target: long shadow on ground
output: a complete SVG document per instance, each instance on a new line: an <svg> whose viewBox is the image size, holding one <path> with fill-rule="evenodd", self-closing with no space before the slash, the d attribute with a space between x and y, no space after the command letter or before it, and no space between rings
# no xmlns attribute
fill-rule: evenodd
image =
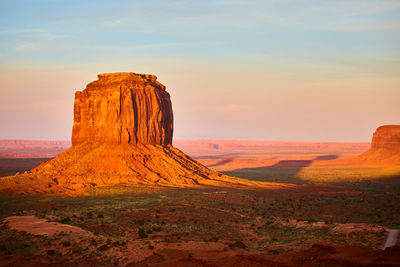
<svg viewBox="0 0 400 267"><path fill-rule="evenodd" d="M42 163L51 159L53 158L0 158L0 177L9 176L16 174L18 172L22 173L26 171L28 171L36 167Z"/></svg>
<svg viewBox="0 0 400 267"><path fill-rule="evenodd" d="M329 160L333 160L339 157L334 153L333 155L325 155L316 157L311 160L282 160L273 165L253 168L243 168L231 171L222 171L227 175L259 181L274 182L288 183L303 184L308 182L304 181L297 178L298 173L305 168L311 165L314 161Z"/></svg>

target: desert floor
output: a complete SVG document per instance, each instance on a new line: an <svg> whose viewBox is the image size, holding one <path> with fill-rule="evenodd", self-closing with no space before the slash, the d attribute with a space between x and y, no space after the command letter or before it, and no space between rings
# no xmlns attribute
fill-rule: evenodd
<svg viewBox="0 0 400 267"><path fill-rule="evenodd" d="M399 239L396 246L382 251L390 229L400 229L400 167L379 163L355 162L352 158L362 152L362 148L324 147L257 149L236 148L220 149L199 147L193 148L186 146L182 150L208 167L233 176L254 180L295 184L287 189L241 190L226 188L185 189L163 188L153 188L123 185L88 189L85 196L70 197L54 196L0 196L0 265L34 266L39 265L109 266L114 265L143 266L262 266L343 266L376 265L400 266L400 256ZM0 177L31 169L46 158L0 158Z"/></svg>

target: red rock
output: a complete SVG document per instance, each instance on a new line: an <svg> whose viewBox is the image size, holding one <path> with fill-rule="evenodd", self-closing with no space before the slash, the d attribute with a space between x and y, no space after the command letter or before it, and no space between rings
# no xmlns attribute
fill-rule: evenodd
<svg viewBox="0 0 400 267"><path fill-rule="evenodd" d="M396 151L400 154L400 125L387 125L377 128L377 129L374 134L372 139L371 148L374 149L384 149Z"/></svg>
<svg viewBox="0 0 400 267"><path fill-rule="evenodd" d="M76 92L75 96L74 111L74 122L72 134L72 146L85 142L118 143L136 144L137 143L159 145L166 145L172 143L173 126L173 116L170 95L165 90L165 86L157 82L157 77L153 75L149 75L130 73L98 74L98 80L87 85L86 89L81 92Z"/></svg>
<svg viewBox="0 0 400 267"><path fill-rule="evenodd" d="M249 186L274 188L291 187L288 185L254 182L227 176L207 168L172 146L173 118L170 96L165 90L165 86L157 82L157 76L131 73L116 73L112 74L100 74L98 80L88 84L85 90L76 93L74 108L74 122L72 134L72 147L51 160L43 163L32 171L6 179L0 179L0 191L18 194L36 194L40 193L73 194L84 191L88 188L102 185L125 184L136 184L154 186L188 187L209 185L214 186Z"/></svg>
<svg viewBox="0 0 400 267"><path fill-rule="evenodd" d="M367 151L360 155L357 159L371 161L378 161L383 162L400 164L400 125L385 125L378 128L373 135L371 145L371 149Z"/></svg>

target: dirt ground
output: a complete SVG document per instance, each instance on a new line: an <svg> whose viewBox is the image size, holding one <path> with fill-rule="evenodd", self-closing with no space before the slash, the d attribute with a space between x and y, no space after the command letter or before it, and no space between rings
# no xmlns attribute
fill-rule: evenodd
<svg viewBox="0 0 400 267"><path fill-rule="evenodd" d="M52 266L285 266L400 266L400 253L399 240L396 246L382 251L389 229L400 229L400 182L396 166L349 164L353 156L360 152L361 148L339 150L335 148L300 151L277 150L273 151L216 151L212 146L212 150L204 150L190 155L211 168L233 175L255 180L296 184L292 187L260 190L243 190L228 188L181 189L167 188L153 188L123 185L91 188L87 189L86 196L0 196L0 266L37 266L45 264Z"/></svg>
<svg viewBox="0 0 400 267"><path fill-rule="evenodd" d="M21 231L34 235L43 235L50 236L61 233L74 234L82 234L86 233L86 231L78 227L66 224L62 224L57 222L49 222L45 219L41 219L34 216L11 216L4 219L4 223L12 230Z"/></svg>

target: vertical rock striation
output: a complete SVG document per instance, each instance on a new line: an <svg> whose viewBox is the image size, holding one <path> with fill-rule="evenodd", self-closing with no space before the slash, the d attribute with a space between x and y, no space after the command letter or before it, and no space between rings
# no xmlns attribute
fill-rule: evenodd
<svg viewBox="0 0 400 267"><path fill-rule="evenodd" d="M377 128L373 136L371 144L371 149L365 152L356 158L361 160L382 162L400 164L400 125L385 125Z"/></svg>
<svg viewBox="0 0 400 267"><path fill-rule="evenodd" d="M149 75L129 73L98 74L98 80L91 83L81 92L76 92L74 106L74 123L72 133L72 145L88 142L138 144L164 145L172 144L173 126L173 116L171 103L169 93L165 91L165 86L157 82L157 77L153 75Z"/></svg>
<svg viewBox="0 0 400 267"><path fill-rule="evenodd" d="M179 150L172 146L173 124L173 116L170 98L163 85L158 82L156 76L152 75L129 73L98 74L98 80L91 83L81 92L76 92L74 107L74 123L72 133L72 147L55 158L42 164L31 171L8 179L0 180L0 190L20 194L49 193L64 194L79 193L90 187L118 184L130 184L156 186L191 187L196 186L246 186L279 187L283 185L254 182L227 176L209 169L189 157Z"/></svg>
<svg viewBox="0 0 400 267"><path fill-rule="evenodd" d="M396 152L400 154L400 125L383 125L385 126L381 126L374 132L371 145L371 149L383 149L390 150Z"/></svg>

